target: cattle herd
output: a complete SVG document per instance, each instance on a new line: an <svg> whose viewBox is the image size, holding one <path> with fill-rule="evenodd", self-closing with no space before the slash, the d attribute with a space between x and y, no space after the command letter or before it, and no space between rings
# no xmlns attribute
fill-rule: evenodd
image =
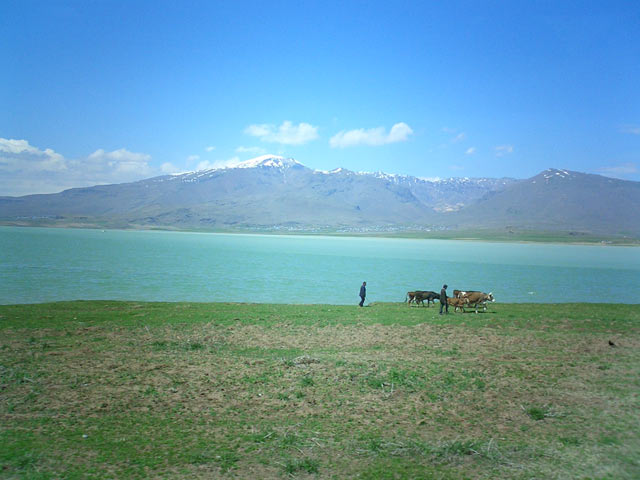
<svg viewBox="0 0 640 480"><path fill-rule="evenodd" d="M492 293L485 293L478 291L471 291L453 290L453 297L447 297L447 303L454 308L454 312L457 312L459 308L464 313L466 308L473 308L477 314L479 304L486 313L486 301L494 302L495 300ZM440 294L433 291L418 291L408 291L405 300L410 305L413 303L424 306L424 301L427 300L427 307L436 300L440 300Z"/></svg>

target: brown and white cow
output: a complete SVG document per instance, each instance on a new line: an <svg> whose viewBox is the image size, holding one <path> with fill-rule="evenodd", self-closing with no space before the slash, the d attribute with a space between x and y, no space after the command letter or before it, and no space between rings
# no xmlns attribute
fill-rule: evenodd
<svg viewBox="0 0 640 480"><path fill-rule="evenodd" d="M483 311L487 311L486 302L489 301L493 302L496 300L491 293L486 294L486 293L475 291L470 292L461 292L459 298L467 299L469 306L473 306L475 308L475 312L478 313L478 305L483 305Z"/></svg>
<svg viewBox="0 0 640 480"><path fill-rule="evenodd" d="M460 298L467 295L467 294L474 293L482 293L478 291L464 290L453 290L453 296L456 298Z"/></svg>
<svg viewBox="0 0 640 480"><path fill-rule="evenodd" d="M454 307L454 312L456 312L459 308L463 313L465 312L464 307L465 305L469 303L468 299L467 298L463 298L448 297L447 302L449 305Z"/></svg>

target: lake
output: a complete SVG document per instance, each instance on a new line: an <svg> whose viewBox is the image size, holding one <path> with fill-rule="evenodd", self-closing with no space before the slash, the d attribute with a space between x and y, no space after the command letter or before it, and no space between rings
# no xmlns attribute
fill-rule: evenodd
<svg viewBox="0 0 640 480"><path fill-rule="evenodd" d="M367 280L367 302L401 302L408 290L438 290L447 282L450 296L453 289L492 291L498 302L595 302L640 303L640 248L601 246L347 237L254 235L151 231L133 231L39 228L0 227L0 303L7 304L86 299L162 301L357 304L360 284Z"/></svg>

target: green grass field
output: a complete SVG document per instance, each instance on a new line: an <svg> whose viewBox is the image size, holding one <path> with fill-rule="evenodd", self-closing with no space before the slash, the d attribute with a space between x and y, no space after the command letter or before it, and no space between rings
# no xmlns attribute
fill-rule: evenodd
<svg viewBox="0 0 640 480"><path fill-rule="evenodd" d="M437 308L409 307L405 304L375 304L368 306L153 303L89 301L33 305L0 306L0 478L206 478L533 479L638 479L640 474L640 305L590 304L491 304L487 313L461 313L438 316Z"/></svg>

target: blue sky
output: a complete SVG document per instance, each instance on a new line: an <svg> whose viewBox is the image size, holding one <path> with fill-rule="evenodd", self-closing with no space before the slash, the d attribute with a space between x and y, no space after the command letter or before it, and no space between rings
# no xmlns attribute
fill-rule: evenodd
<svg viewBox="0 0 640 480"><path fill-rule="evenodd" d="M342 1L56 1L4 0L0 5L0 196L55 192L70 187L138 180L160 174L229 165L266 153L292 157L311 168L329 170L340 167L358 171L381 171L425 177L530 177L547 168L563 168L639 181L640 173L640 1L416 1L412 2Z"/></svg>

